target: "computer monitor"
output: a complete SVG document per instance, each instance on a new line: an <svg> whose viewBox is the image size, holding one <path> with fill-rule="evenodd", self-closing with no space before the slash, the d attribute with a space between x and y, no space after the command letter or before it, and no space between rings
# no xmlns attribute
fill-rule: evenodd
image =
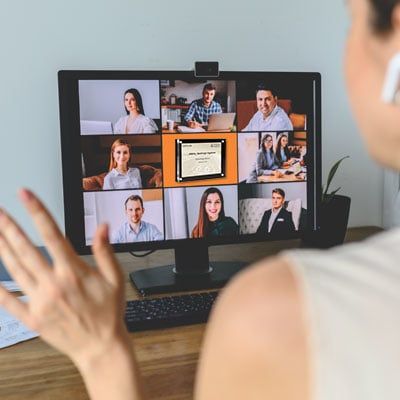
<svg viewBox="0 0 400 400"><path fill-rule="evenodd" d="M318 201L321 189L320 147L321 143L321 86L319 73L273 72L221 72L217 78L197 78L192 71L59 71L59 94L66 234L79 254L89 254L94 232L99 224L105 222L109 224L111 242L116 252L151 250L175 248L176 265L145 269L132 273L131 278L140 292L149 293L221 287L231 276L244 266L239 263L209 263L208 247L212 245L292 239L318 227ZM225 129L213 131L208 123L211 115L223 113L230 116L232 123Z"/></svg>

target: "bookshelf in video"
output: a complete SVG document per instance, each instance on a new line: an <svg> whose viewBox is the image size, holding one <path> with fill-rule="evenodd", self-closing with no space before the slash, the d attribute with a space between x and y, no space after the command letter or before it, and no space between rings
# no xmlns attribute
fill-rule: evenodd
<svg viewBox="0 0 400 400"><path fill-rule="evenodd" d="M210 80L192 83L176 80L79 80L80 129L85 237L86 245L91 244L98 223L108 222L111 243L124 243L256 234L262 236L291 234L304 228L307 210L307 119L312 111L312 101L303 92L310 89L273 81L242 81Z"/></svg>

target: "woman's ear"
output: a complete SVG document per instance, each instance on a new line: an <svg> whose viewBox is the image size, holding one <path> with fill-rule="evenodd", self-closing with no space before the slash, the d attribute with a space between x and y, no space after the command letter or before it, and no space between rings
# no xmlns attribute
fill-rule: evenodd
<svg viewBox="0 0 400 400"><path fill-rule="evenodd" d="M400 31L400 4L396 4L393 9L392 14L391 20L392 26L393 31L394 29L394 33L398 35Z"/></svg>

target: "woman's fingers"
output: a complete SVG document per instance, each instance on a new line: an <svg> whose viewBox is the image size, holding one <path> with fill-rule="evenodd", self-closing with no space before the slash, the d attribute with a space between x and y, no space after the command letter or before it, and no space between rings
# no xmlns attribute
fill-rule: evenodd
<svg viewBox="0 0 400 400"><path fill-rule="evenodd" d="M0 241L1 255L4 259L7 267L13 276L24 284L29 284L36 280L34 276L42 276L48 273L49 267L43 256L33 245L22 230L18 226L12 218L0 209Z"/></svg>
<svg viewBox="0 0 400 400"><path fill-rule="evenodd" d="M26 325L32 329L35 327L30 326L29 312L27 304L24 303L8 292L4 287L0 285L0 306L7 310L11 314L12 314Z"/></svg>
<svg viewBox="0 0 400 400"><path fill-rule="evenodd" d="M33 274L29 270L24 267L10 247L5 239L0 235L0 257L12 277L20 286L25 293L30 294L32 290L36 287L36 280Z"/></svg>
<svg viewBox="0 0 400 400"><path fill-rule="evenodd" d="M112 248L109 243L108 234L108 226L105 224L101 224L97 229L94 238L92 248L94 257L98 266L98 268L102 275L111 283L116 286L120 285L123 280L122 272L118 263L116 259Z"/></svg>
<svg viewBox="0 0 400 400"><path fill-rule="evenodd" d="M22 189L20 192L20 197L31 216L34 223L41 236L48 251L52 257L55 265L67 265L71 264L71 258L75 257L75 253L68 241L64 237L54 220L46 208L38 198L33 193L26 189Z"/></svg>

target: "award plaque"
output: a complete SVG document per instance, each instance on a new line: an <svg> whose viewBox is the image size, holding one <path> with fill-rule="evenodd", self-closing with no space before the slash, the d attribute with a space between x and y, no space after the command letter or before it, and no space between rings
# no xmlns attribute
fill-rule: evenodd
<svg viewBox="0 0 400 400"><path fill-rule="evenodd" d="M220 178L225 176L225 159L226 139L178 139L176 142L176 181L180 182L192 180L205 179Z"/></svg>

